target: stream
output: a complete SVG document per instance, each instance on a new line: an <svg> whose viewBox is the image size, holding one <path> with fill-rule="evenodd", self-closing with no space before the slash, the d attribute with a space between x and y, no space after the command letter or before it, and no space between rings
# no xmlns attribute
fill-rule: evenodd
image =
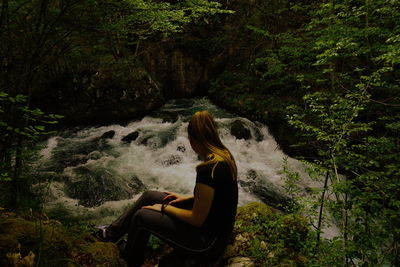
<svg viewBox="0 0 400 267"><path fill-rule="evenodd" d="M138 198L143 191L148 190L170 191L185 194L192 194L196 175L195 168L200 161L190 146L187 134L188 119L197 111L206 109L215 117L222 141L231 151L235 158L238 166L239 206L254 201L263 202L280 210L289 199L283 188L283 160L286 155L282 152L266 126L235 115L215 106L207 98L199 99L183 99L170 101L162 107L140 120L133 121L123 124L68 129L40 144L40 159L37 164L37 169L48 182L45 188L46 209L50 211L68 212L85 220L100 223L109 223L117 217L125 207ZM294 170L307 177L302 162L288 157L288 165ZM306 189L311 186L312 181L300 181L300 187Z"/></svg>

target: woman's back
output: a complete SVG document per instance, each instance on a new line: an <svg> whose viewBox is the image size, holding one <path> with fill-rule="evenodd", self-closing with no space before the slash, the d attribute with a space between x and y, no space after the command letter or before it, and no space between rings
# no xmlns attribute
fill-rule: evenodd
<svg viewBox="0 0 400 267"><path fill-rule="evenodd" d="M196 183L201 183L210 186L215 190L211 208L207 217L201 228L209 233L221 236L226 236L230 234L233 228L238 200L238 188L236 179L232 177L232 173L227 163L223 161L217 161L219 162L197 166L197 174Z"/></svg>

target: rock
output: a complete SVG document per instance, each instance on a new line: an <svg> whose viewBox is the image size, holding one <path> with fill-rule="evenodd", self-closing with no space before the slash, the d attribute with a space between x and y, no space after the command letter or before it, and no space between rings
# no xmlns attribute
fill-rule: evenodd
<svg viewBox="0 0 400 267"><path fill-rule="evenodd" d="M172 155L167 158L167 159L162 161L162 165L165 167L172 166L170 165L175 165L181 163L183 159L182 156L178 155Z"/></svg>
<svg viewBox="0 0 400 267"><path fill-rule="evenodd" d="M86 233L80 235L72 234L63 227L61 223L55 220L49 220L46 215L34 214L19 216L13 213L7 213L0 210L0 266L68 266L63 264L70 261L79 266L105 266L126 267L125 262L120 258L118 249L115 244L111 243L95 242L93 238Z"/></svg>
<svg viewBox="0 0 400 267"><path fill-rule="evenodd" d="M31 250L28 255L24 257L22 257L20 253L7 253L7 258L11 265L14 266L18 267L21 266L25 266L27 267L34 266L35 260L35 255Z"/></svg>
<svg viewBox="0 0 400 267"><path fill-rule="evenodd" d="M116 246L116 245L110 242L103 242L95 241L97 242L92 242L87 245L86 246L84 252L91 256L93 264L93 265L90 266L114 266L113 264L117 264L116 266L126 266L125 262L120 258L120 254L119 250Z"/></svg>
<svg viewBox="0 0 400 267"><path fill-rule="evenodd" d="M109 131L108 131L104 133L103 134L100 138L101 139L112 139L114 137L115 133L115 131L111 130Z"/></svg>
<svg viewBox="0 0 400 267"><path fill-rule="evenodd" d="M180 145L177 147L177 151L179 151L183 153L187 150L186 149L184 145Z"/></svg>
<svg viewBox="0 0 400 267"><path fill-rule="evenodd" d="M78 143L76 142L72 143L67 139L59 138L57 147L52 151L53 155L51 161L43 169L46 170L58 172L62 172L66 167L71 167L79 165L84 164L91 158L90 154L95 151L100 151L109 150L111 146L108 144L106 139L99 137L90 140L84 141Z"/></svg>
<svg viewBox="0 0 400 267"><path fill-rule="evenodd" d="M260 142L264 140L264 136L259 129L263 127L263 124L259 122L255 122L256 127L253 127L254 137L258 143L259 142Z"/></svg>
<svg viewBox="0 0 400 267"><path fill-rule="evenodd" d="M164 128L156 131L151 131L143 132L139 138L137 142L142 145L148 146L155 149L156 148L160 148L164 147L176 138L179 127L178 125L171 125L169 126Z"/></svg>
<svg viewBox="0 0 400 267"><path fill-rule="evenodd" d="M175 123L178 119L178 115L176 114L164 114L163 119L162 117L162 122L165 123Z"/></svg>
<svg viewBox="0 0 400 267"><path fill-rule="evenodd" d="M274 186L272 183L269 183L263 184L256 181L247 181L239 180L239 184L242 188L246 188L257 196L262 202L271 206L277 209L284 211L290 202L290 198L288 197Z"/></svg>
<svg viewBox="0 0 400 267"><path fill-rule="evenodd" d="M142 190L143 184L133 182L129 185L127 180L115 173L108 173L111 171L107 169L92 169L86 166L81 166L74 169L73 171L76 177L71 177L66 183L66 191L69 196L73 198L79 199L79 204L91 207L100 205L106 201L128 199L134 194Z"/></svg>
<svg viewBox="0 0 400 267"><path fill-rule="evenodd" d="M0 238L0 266L32 266L30 265L19 265L22 261L27 262L33 261L39 250L34 249L36 243L38 249L41 240L43 240L42 256L46 254L61 259L69 258L67 251L72 248L72 244L64 235L64 229L57 223L53 221L35 219L33 220L20 217L13 213L9 213L1 212L0 229L1 229ZM42 265L51 266L50 262L55 259L48 259L42 257ZM37 230L40 225L42 228L40 232ZM52 240L51 245L49 245L49 240Z"/></svg>
<svg viewBox="0 0 400 267"><path fill-rule="evenodd" d="M127 143L131 143L131 142L136 140L139 135L139 133L140 132L137 131L133 132L127 135L121 139L122 142Z"/></svg>
<svg viewBox="0 0 400 267"><path fill-rule="evenodd" d="M231 135L235 136L238 139L242 139L247 140L251 138L251 133L249 129L245 127L243 123L239 120L235 120L231 125L230 130Z"/></svg>
<svg viewBox="0 0 400 267"><path fill-rule="evenodd" d="M302 254L302 249L305 245L309 229L308 224L305 218L299 215L293 214L283 214L263 203L254 202L238 208L236 220L231 241L226 250L223 258L229 264L226 266L286 266L287 263L295 264L295 266L302 266L308 260Z"/></svg>
<svg viewBox="0 0 400 267"><path fill-rule="evenodd" d="M101 152L97 151L95 151L91 152L88 156L88 159L94 160L98 160L99 159L103 156Z"/></svg>
<svg viewBox="0 0 400 267"><path fill-rule="evenodd" d="M291 203L291 200L282 190L272 183L260 178L255 170L249 169L246 174L246 180L239 180L238 182L241 187L255 194L262 202L275 208L284 211L287 206Z"/></svg>
<svg viewBox="0 0 400 267"><path fill-rule="evenodd" d="M133 192L133 194L137 194L146 191L147 189L146 185L135 175L134 174L131 178L131 183L130 181L129 185Z"/></svg>
<svg viewBox="0 0 400 267"><path fill-rule="evenodd" d="M164 95L169 98L184 98L193 97L198 92L200 88L209 82L209 77L212 72L212 68L207 57L203 57L197 53L191 53L178 47L172 47L176 45L171 38L165 42L149 43L147 45L146 53L141 54L140 58L146 67L163 85Z"/></svg>
<svg viewBox="0 0 400 267"><path fill-rule="evenodd" d="M126 121L141 117L162 106L165 102L162 85L140 64L136 64L136 60L132 58L126 57L122 60L116 60L110 55L104 55L104 58L99 58L99 62L104 61L108 64L98 64L92 72L81 70L74 73L66 73L62 76L56 77L49 86L51 88L57 88L49 93L45 99L35 99L47 113L56 113L64 116L61 122L71 125L85 125L97 123L112 123Z"/></svg>
<svg viewBox="0 0 400 267"><path fill-rule="evenodd" d="M253 262L250 258L244 257L233 257L235 258L231 258L228 262L227 267L251 267L255 266Z"/></svg>
<svg viewBox="0 0 400 267"><path fill-rule="evenodd" d="M211 267L217 267L221 266L221 262L222 258L217 258L201 257L203 258L194 257L173 249L168 253L162 256L159 261L158 266L159 267L177 267L175 266L184 267L200 267L204 266Z"/></svg>

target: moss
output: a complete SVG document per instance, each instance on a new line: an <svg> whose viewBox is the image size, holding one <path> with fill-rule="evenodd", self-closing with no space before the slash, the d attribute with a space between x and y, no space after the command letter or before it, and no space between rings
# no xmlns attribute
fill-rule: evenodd
<svg viewBox="0 0 400 267"><path fill-rule="evenodd" d="M124 266L125 264L121 258L120 259L119 251L116 245L112 243L98 242L86 244L80 247L80 251L81 255L86 255L91 259L91 263L96 266L98 265L105 266Z"/></svg>
<svg viewBox="0 0 400 267"><path fill-rule="evenodd" d="M72 249L72 244L69 239L65 237L65 232L60 223L56 221L41 220L37 219L26 219L19 217L15 214L11 213L2 214L2 220L0 223L1 234L0 235L0 257L3 259L1 263L5 266L10 263L6 261L6 255L10 253L20 253L21 257L25 257L33 251L37 259L41 261L42 266L49 266L55 263L55 259L61 259L68 258L68 251Z"/></svg>
<svg viewBox="0 0 400 267"><path fill-rule="evenodd" d="M309 229L305 218L296 214L284 214L264 204L255 202L238 208L237 217L233 234L234 239L231 245L228 247L226 257L241 256L250 258L256 265L273 266L304 266L308 259L303 255L303 249L308 236Z"/></svg>
<svg viewBox="0 0 400 267"><path fill-rule="evenodd" d="M85 233L78 234L67 231L61 223L55 220L50 220L44 215L34 214L36 215L22 216L8 212L0 211L0 266L13 266L16 264L21 265L23 261L34 261L35 265L44 266L69 266L71 262L75 265L92 266L126 266L119 254L118 248L113 243L94 242L96 241Z"/></svg>

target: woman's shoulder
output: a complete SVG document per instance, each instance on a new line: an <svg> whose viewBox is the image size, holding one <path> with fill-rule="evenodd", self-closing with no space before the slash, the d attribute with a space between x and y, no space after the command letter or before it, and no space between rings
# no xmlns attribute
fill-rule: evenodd
<svg viewBox="0 0 400 267"><path fill-rule="evenodd" d="M217 160L219 161L206 162L198 166L200 172L203 173L208 173L212 178L223 175L224 176L230 174L230 170L229 166L227 162L223 160Z"/></svg>
<svg viewBox="0 0 400 267"><path fill-rule="evenodd" d="M213 166L213 169L214 173L216 172L221 173L219 172L226 173L230 173L230 169L229 165L226 161L222 160L221 161L217 161Z"/></svg>
<svg viewBox="0 0 400 267"><path fill-rule="evenodd" d="M219 160L212 160L201 163L198 167L209 168L214 168L218 166L223 168L225 167L229 167L228 163L224 160L223 159Z"/></svg>

